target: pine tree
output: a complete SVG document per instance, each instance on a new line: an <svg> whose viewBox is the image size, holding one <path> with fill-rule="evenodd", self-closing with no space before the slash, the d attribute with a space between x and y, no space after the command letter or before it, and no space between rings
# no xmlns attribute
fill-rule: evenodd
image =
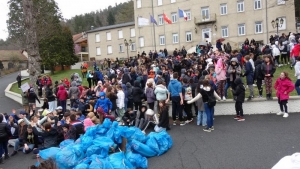
<svg viewBox="0 0 300 169"><path fill-rule="evenodd" d="M116 20L115 19L114 15L112 11L111 10L108 14L107 19L108 24L110 25L114 25Z"/></svg>

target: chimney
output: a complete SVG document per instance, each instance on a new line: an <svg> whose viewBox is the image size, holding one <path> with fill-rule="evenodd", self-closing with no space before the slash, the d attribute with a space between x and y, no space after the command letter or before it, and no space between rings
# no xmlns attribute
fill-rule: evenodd
<svg viewBox="0 0 300 169"><path fill-rule="evenodd" d="M91 30L95 29L94 28L94 26L91 26Z"/></svg>

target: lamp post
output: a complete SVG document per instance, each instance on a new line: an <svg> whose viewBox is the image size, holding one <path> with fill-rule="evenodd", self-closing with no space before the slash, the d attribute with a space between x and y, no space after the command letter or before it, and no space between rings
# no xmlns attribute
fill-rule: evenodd
<svg viewBox="0 0 300 169"><path fill-rule="evenodd" d="M281 28L284 22L283 18L276 18L274 21L273 19L271 23L273 28L277 28L277 34L278 36L279 34L279 30L278 29Z"/></svg>
<svg viewBox="0 0 300 169"><path fill-rule="evenodd" d="M132 41L130 38L128 42L125 38L124 40L124 43L127 48L127 56L129 59L129 52L128 48L131 44L132 46Z"/></svg>

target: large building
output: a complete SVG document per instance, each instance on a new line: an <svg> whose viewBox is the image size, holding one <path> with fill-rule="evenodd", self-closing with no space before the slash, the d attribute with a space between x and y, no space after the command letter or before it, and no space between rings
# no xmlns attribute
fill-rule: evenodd
<svg viewBox="0 0 300 169"><path fill-rule="evenodd" d="M133 22L129 22L127 23L126 23L115 25L100 27L86 32L88 37L88 42L89 54L90 60L101 60L105 58L113 58L115 59L117 57L123 59L132 56L136 56L136 46L135 42L136 38L135 31L135 23Z"/></svg>
<svg viewBox="0 0 300 169"><path fill-rule="evenodd" d="M295 11L294 0L206 0L134 0L136 37L137 45L137 50L141 51L158 50L166 48L170 50L184 46L188 49L196 45L202 41L208 41L215 45L217 39L221 38L225 38L226 42L230 42L235 49L247 38L251 40L252 38L263 43L268 43L269 36L276 34L277 29L273 27L277 24L271 22L278 18L279 34L292 32L296 31L295 22ZM158 25L153 27L152 25L146 26L139 26L137 17L148 18L153 15ZM183 18L179 18L178 9L184 10L187 15L187 22ZM165 23L163 17L165 13L172 22L172 24Z"/></svg>

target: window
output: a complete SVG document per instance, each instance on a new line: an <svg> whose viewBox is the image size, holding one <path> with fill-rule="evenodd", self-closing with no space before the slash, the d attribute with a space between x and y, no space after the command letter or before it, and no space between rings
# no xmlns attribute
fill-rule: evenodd
<svg viewBox="0 0 300 169"><path fill-rule="evenodd" d="M107 40L111 40L111 33L109 32L106 33L107 39Z"/></svg>
<svg viewBox="0 0 300 169"><path fill-rule="evenodd" d="M286 4L285 3L285 1L287 0L277 0L277 4L280 5Z"/></svg>
<svg viewBox="0 0 300 169"><path fill-rule="evenodd" d="M132 51L136 51L136 44L134 43L132 43L130 47L131 52Z"/></svg>
<svg viewBox="0 0 300 169"><path fill-rule="evenodd" d="M178 43L178 34L176 33L177 34L173 34L173 43Z"/></svg>
<svg viewBox="0 0 300 169"><path fill-rule="evenodd" d="M100 42L100 34L96 34L95 36L96 42Z"/></svg>
<svg viewBox="0 0 300 169"><path fill-rule="evenodd" d="M263 33L262 26L262 22L256 22L255 25L255 32L256 34L261 33Z"/></svg>
<svg viewBox="0 0 300 169"><path fill-rule="evenodd" d="M144 37L140 37L139 39L140 47L144 47Z"/></svg>
<svg viewBox="0 0 300 169"><path fill-rule="evenodd" d="M118 32L119 39L122 39L123 37L123 32L124 31L120 30Z"/></svg>
<svg viewBox="0 0 300 169"><path fill-rule="evenodd" d="M254 3L254 8L255 10L263 8L261 6L261 0L255 0Z"/></svg>
<svg viewBox="0 0 300 169"><path fill-rule="evenodd" d="M108 45L110 46L107 46L107 52L108 54L112 54L112 46Z"/></svg>
<svg viewBox="0 0 300 169"><path fill-rule="evenodd" d="M164 24L163 15L158 15L158 25L163 25Z"/></svg>
<svg viewBox="0 0 300 169"><path fill-rule="evenodd" d="M137 2L136 0L137 8L141 8L141 0L137 0Z"/></svg>
<svg viewBox="0 0 300 169"><path fill-rule="evenodd" d="M159 37L159 41L160 45L165 45L165 37L166 36L162 35L160 36Z"/></svg>
<svg viewBox="0 0 300 169"><path fill-rule="evenodd" d="M190 32L186 32L186 42L191 42L192 40L192 33Z"/></svg>
<svg viewBox="0 0 300 169"><path fill-rule="evenodd" d="M124 48L123 44L119 44L119 51L120 53L124 52L123 49Z"/></svg>
<svg viewBox="0 0 300 169"><path fill-rule="evenodd" d="M187 16L187 20L191 20L191 14L190 10L189 10L185 11L185 12Z"/></svg>
<svg viewBox="0 0 300 169"><path fill-rule="evenodd" d="M135 37L135 28L131 28L130 31L130 37Z"/></svg>
<svg viewBox="0 0 300 169"><path fill-rule="evenodd" d="M158 6L161 6L162 4L162 0L158 0Z"/></svg>
<svg viewBox="0 0 300 169"><path fill-rule="evenodd" d="M221 29L221 33L222 33L221 35L224 39L224 37L228 37L228 27L226 26L222 26Z"/></svg>
<svg viewBox="0 0 300 169"><path fill-rule="evenodd" d="M177 13L173 13L171 14L172 16L172 23L178 22L177 21Z"/></svg>
<svg viewBox="0 0 300 169"><path fill-rule="evenodd" d="M237 12L244 12L244 1L240 1L238 2L237 3Z"/></svg>
<svg viewBox="0 0 300 169"><path fill-rule="evenodd" d="M220 7L220 14L222 15L226 15L227 13L227 4L221 4Z"/></svg>
<svg viewBox="0 0 300 169"><path fill-rule="evenodd" d="M240 36L245 35L245 24L239 24L238 27L238 35Z"/></svg>
<svg viewBox="0 0 300 169"><path fill-rule="evenodd" d="M96 55L99 56L101 55L101 51L100 47L96 47Z"/></svg>
<svg viewBox="0 0 300 169"><path fill-rule="evenodd" d="M205 7L201 8L202 19L205 20L209 20L210 17L209 12L209 7Z"/></svg>
<svg viewBox="0 0 300 169"><path fill-rule="evenodd" d="M175 3L177 1L175 0L171 0L171 3Z"/></svg>

